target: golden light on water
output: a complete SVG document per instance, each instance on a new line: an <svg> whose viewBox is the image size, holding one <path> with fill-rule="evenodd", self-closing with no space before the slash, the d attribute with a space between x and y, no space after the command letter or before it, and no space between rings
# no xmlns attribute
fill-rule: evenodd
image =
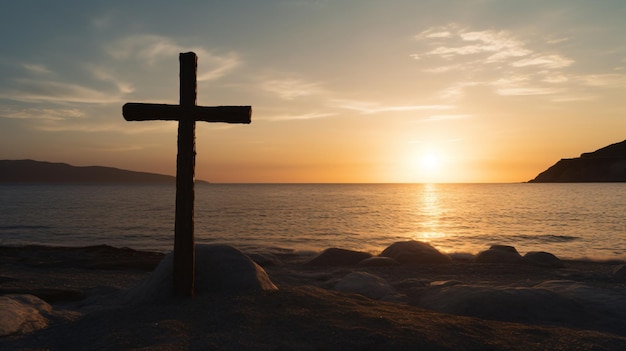
<svg viewBox="0 0 626 351"><path fill-rule="evenodd" d="M424 189L417 201L416 205L423 218L421 222L421 228L419 232L415 234L414 239L419 241L430 242L434 239L445 237L445 233L439 231L441 224L440 222L443 210L441 206L438 192L436 184L424 184Z"/></svg>

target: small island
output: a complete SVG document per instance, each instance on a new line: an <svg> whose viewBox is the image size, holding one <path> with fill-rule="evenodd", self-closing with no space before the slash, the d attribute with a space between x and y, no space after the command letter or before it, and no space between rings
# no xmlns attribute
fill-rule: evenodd
<svg viewBox="0 0 626 351"><path fill-rule="evenodd" d="M578 182L626 182L626 140L602 148L595 151L581 154L579 158L566 158L562 159L529 182L534 183L555 183Z"/></svg>
<svg viewBox="0 0 626 351"><path fill-rule="evenodd" d="M0 160L0 183L13 183L17 184L32 183L67 184L175 184L176 178L173 176L144 172L138 172L109 167L95 166L78 167L63 163L56 163L31 160ZM198 180L195 183L207 184L207 182Z"/></svg>

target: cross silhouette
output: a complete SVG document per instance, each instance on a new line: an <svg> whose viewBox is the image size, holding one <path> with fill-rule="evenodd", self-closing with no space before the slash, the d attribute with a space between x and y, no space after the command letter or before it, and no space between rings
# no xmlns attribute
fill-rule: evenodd
<svg viewBox="0 0 626 351"><path fill-rule="evenodd" d="M178 120L178 145L176 183L175 235L174 250L173 275L173 291L175 296L194 296L195 262L194 237L194 196L195 148L195 121L235 123L251 124L251 106L224 106L210 107L196 106L197 68L197 55L192 52L179 54L180 70L180 100L179 105L135 103L128 103L123 106L123 117L128 121L165 120Z"/></svg>

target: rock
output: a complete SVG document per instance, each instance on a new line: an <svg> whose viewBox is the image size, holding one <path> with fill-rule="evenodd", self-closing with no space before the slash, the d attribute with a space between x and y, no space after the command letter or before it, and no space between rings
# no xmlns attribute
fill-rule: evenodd
<svg viewBox="0 0 626 351"><path fill-rule="evenodd" d="M449 256L442 253L435 249L434 247L427 243L411 240L412 241L398 242L394 243L385 249L380 255L382 257L390 257L403 264L437 263L451 263L452 261Z"/></svg>
<svg viewBox="0 0 626 351"><path fill-rule="evenodd" d="M213 292L236 292L272 291L278 289L273 283L265 271L245 254L232 246L224 245L204 245L200 244L195 246L196 254L195 291L196 295L200 295ZM128 302L135 303L166 299L172 296L172 284L173 252L164 258L154 271L146 280L130 290L125 294Z"/></svg>
<svg viewBox="0 0 626 351"><path fill-rule="evenodd" d="M381 299L393 295L397 295L397 291L384 279L378 276L364 272L351 272L335 284L335 290L360 294L373 299Z"/></svg>
<svg viewBox="0 0 626 351"><path fill-rule="evenodd" d="M24 294L33 295L49 303L54 303L62 301L76 301L84 299L86 295L84 291L75 289L45 288L0 288L0 295L15 294Z"/></svg>
<svg viewBox="0 0 626 351"><path fill-rule="evenodd" d="M262 267L279 266L283 266L284 264L279 258L272 254L258 253L252 253L247 255L256 263Z"/></svg>
<svg viewBox="0 0 626 351"><path fill-rule="evenodd" d="M524 262L522 257L513 246L499 245L492 245L488 250L480 252L473 260L474 263L504 263L509 264L520 263Z"/></svg>
<svg viewBox="0 0 626 351"><path fill-rule="evenodd" d="M341 266L354 265L365 259L372 257L370 253L348 250L337 248L330 248L325 250L319 255L306 263L306 265L317 266Z"/></svg>
<svg viewBox="0 0 626 351"><path fill-rule="evenodd" d="M52 307L44 301L32 295L5 295L0 297L0 337L15 334L21 334L33 332L33 331L48 327L51 321L58 319L67 320L75 319L80 315L76 312L64 311L54 311Z"/></svg>
<svg viewBox="0 0 626 351"><path fill-rule="evenodd" d="M241 251L231 246L225 245L196 245L196 292L199 293L221 291L269 291L277 289L263 268L262 268Z"/></svg>
<svg viewBox="0 0 626 351"><path fill-rule="evenodd" d="M556 324L583 321L591 317L586 314L585 308L573 300L546 289L501 287L474 285L452 284L441 284L422 289L411 289L408 294L410 304L438 312L511 322Z"/></svg>
<svg viewBox="0 0 626 351"><path fill-rule="evenodd" d="M524 261L532 265L543 267L556 268L560 268L564 267L564 263L558 258L551 253L543 252L527 252L523 257Z"/></svg>
<svg viewBox="0 0 626 351"><path fill-rule="evenodd" d="M592 152L582 154L577 158L564 158L540 174L530 182L626 182L626 140L602 148Z"/></svg>
<svg viewBox="0 0 626 351"><path fill-rule="evenodd" d="M370 257L359 262L358 264L359 266L368 267L377 267L396 266L400 264L399 262L392 258L388 257Z"/></svg>
<svg viewBox="0 0 626 351"><path fill-rule="evenodd" d="M626 264L622 264L614 269L614 270L611 277L615 280L619 281L626 282Z"/></svg>

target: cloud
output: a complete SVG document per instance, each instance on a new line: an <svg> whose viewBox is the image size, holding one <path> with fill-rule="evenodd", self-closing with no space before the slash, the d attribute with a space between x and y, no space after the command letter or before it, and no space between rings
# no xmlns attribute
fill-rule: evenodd
<svg viewBox="0 0 626 351"><path fill-rule="evenodd" d="M512 66L517 67L537 66L547 68L562 68L570 66L574 61L570 59L561 56L561 55L554 54L552 55L540 55L516 61L512 63Z"/></svg>
<svg viewBox="0 0 626 351"><path fill-rule="evenodd" d="M78 109L65 109L43 108L18 108L6 106L0 106L0 117L15 119L31 119L46 120L59 121L71 119L81 118L85 116L85 113Z"/></svg>
<svg viewBox="0 0 626 351"><path fill-rule="evenodd" d="M548 88L536 87L505 87L496 89L496 93L499 95L508 96L518 96L539 95L543 95L556 94L562 91L559 89Z"/></svg>
<svg viewBox="0 0 626 351"><path fill-rule="evenodd" d="M305 120L310 120L324 118L336 115L336 113L314 112L309 113L299 114L293 114L277 115L269 117L265 117L257 118L258 119L272 121L282 121Z"/></svg>
<svg viewBox="0 0 626 351"><path fill-rule="evenodd" d="M626 88L626 74L588 74L586 75L582 75L575 77L577 81L584 85L595 87L605 87Z"/></svg>
<svg viewBox="0 0 626 351"><path fill-rule="evenodd" d="M115 74L102 67L95 66L91 68L92 75L97 79L104 81L112 82L117 88L120 93L126 94L134 92L135 90L132 84L129 83L120 78Z"/></svg>
<svg viewBox="0 0 626 351"><path fill-rule="evenodd" d="M267 80L262 83L262 89L273 94L278 95L281 99L288 100L320 94L326 91L322 88L322 84L317 82L309 82L299 79L287 78L289 79L275 79Z"/></svg>
<svg viewBox="0 0 626 351"><path fill-rule="evenodd" d="M432 110L442 110L455 108L454 106L448 105L382 105L378 103L372 102L349 100L334 100L336 106L345 109L357 111L366 114L372 114L386 112L400 112L409 111Z"/></svg>
<svg viewBox="0 0 626 351"><path fill-rule="evenodd" d="M466 119L472 117L472 115L468 114L445 114L441 115L432 115L426 118L421 120L420 122L433 122L446 121L453 120Z"/></svg>
<svg viewBox="0 0 626 351"><path fill-rule="evenodd" d="M133 135L151 132L156 133L175 129L175 122L165 123L162 121L156 121L152 123L145 122L134 124L132 128L127 124L130 122L120 121L101 121L84 119L80 121L62 121L46 120L45 123L37 124L34 128L41 131L50 132L68 132L95 133L112 132Z"/></svg>
<svg viewBox="0 0 626 351"><path fill-rule="evenodd" d="M456 99L463 96L467 88L478 86L491 87L496 94L505 96L520 95L546 95L562 93L566 83L572 83L572 75L565 70L574 64L575 60L557 52L550 52L540 49L546 42L537 42L535 38L527 39L504 30L493 30L473 31L452 24L445 27L433 27L415 36L421 45L426 45L426 49L413 55L414 59L419 59L424 65L423 71L432 74L447 74L453 71L463 72L462 78L452 82L449 86L440 92L440 97L447 99ZM553 45L564 40L551 41Z"/></svg>
<svg viewBox="0 0 626 351"><path fill-rule="evenodd" d="M28 71L32 73L39 74L51 75L55 73L52 71L44 65L40 64L22 64L22 67L26 69Z"/></svg>
<svg viewBox="0 0 626 351"><path fill-rule="evenodd" d="M79 103L117 103L121 101L121 94L111 94L111 93L93 89L79 84L51 81L24 79L16 79L17 87L12 90L4 92L0 92L0 98L10 99L15 101L32 102Z"/></svg>
<svg viewBox="0 0 626 351"><path fill-rule="evenodd" d="M195 46L188 47L177 43L171 38L154 35L134 35L117 40L106 47L105 51L109 56L118 61L124 61L131 60L151 66L157 65L163 60L170 60L174 57L177 57L179 53L192 51L196 53L203 64L199 65L197 81L214 80L227 74L242 63L237 53L231 52L221 55L215 54L201 47Z"/></svg>

